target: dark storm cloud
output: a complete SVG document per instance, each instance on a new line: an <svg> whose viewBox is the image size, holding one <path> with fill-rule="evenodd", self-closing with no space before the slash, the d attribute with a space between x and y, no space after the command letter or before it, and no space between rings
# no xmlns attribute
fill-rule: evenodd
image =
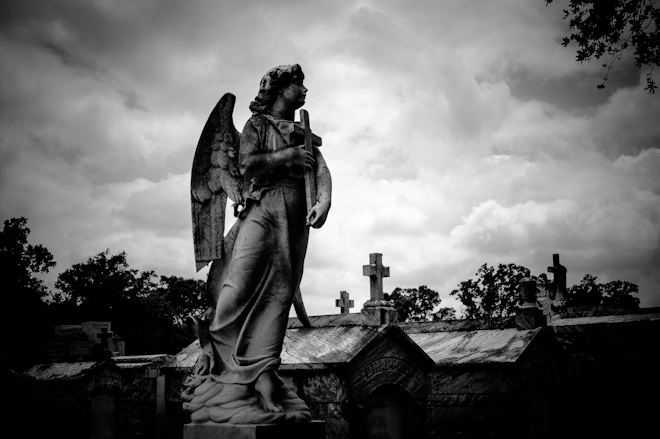
<svg viewBox="0 0 660 439"><path fill-rule="evenodd" d="M92 61L77 57L53 43L42 41L40 44L45 50L54 54L65 66L70 67L80 74L89 76L95 80L103 84L108 86L118 93L123 99L124 103L128 109L133 110L147 111L139 95L135 91L127 90L117 85L113 85L109 79L105 77L106 70Z"/></svg>
<svg viewBox="0 0 660 439"><path fill-rule="evenodd" d="M73 68L85 74L88 74L97 79L104 73L104 70L91 61L76 57L67 51L53 43L45 41L41 41L40 46L52 53L65 65Z"/></svg>

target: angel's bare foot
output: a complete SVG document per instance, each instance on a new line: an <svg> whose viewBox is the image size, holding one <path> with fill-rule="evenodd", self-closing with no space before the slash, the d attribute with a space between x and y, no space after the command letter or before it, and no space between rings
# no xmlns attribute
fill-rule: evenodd
<svg viewBox="0 0 660 439"><path fill-rule="evenodd" d="M260 374L255 383L255 389L262 397L266 406L266 409L272 412L283 412L283 407L275 402L275 395L278 385L278 381L273 370Z"/></svg>

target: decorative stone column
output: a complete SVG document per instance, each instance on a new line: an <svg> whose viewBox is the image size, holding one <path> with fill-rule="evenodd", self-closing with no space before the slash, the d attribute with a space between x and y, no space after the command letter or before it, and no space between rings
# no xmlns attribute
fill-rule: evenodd
<svg viewBox="0 0 660 439"><path fill-rule="evenodd" d="M545 316L542 310L537 307L536 294L536 282L532 277L527 277L520 280L518 286L518 290L523 302L523 304L518 307L515 319L516 327L521 330L547 326L547 316Z"/></svg>

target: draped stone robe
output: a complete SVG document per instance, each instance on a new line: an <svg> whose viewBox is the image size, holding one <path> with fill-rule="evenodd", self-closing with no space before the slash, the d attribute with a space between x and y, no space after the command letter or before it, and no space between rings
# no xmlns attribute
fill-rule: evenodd
<svg viewBox="0 0 660 439"><path fill-rule="evenodd" d="M217 299L215 316L209 328L213 347L213 366L211 371L213 379L222 383L245 384L254 382L261 372L278 369L288 317L294 294L301 281L310 228L306 224L306 209L303 166L287 164L252 179L251 196L245 208L225 239L223 259L213 261L208 282L220 291L212 292ZM302 142L294 140L292 122L273 119L269 116L255 115L246 124L241 136L240 153L254 154L272 152L299 145ZM258 144L251 143L250 139L258 139Z"/></svg>

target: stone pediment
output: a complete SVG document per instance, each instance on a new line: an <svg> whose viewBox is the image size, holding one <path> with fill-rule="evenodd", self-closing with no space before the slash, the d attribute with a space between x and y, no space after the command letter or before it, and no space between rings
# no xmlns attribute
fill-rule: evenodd
<svg viewBox="0 0 660 439"><path fill-rule="evenodd" d="M433 366L433 361L399 326L387 326L363 349L359 352L351 362L348 369L349 388L353 397L359 400L366 397L379 387L385 384L395 384L407 390L413 398L419 398L428 392L427 373Z"/></svg>

